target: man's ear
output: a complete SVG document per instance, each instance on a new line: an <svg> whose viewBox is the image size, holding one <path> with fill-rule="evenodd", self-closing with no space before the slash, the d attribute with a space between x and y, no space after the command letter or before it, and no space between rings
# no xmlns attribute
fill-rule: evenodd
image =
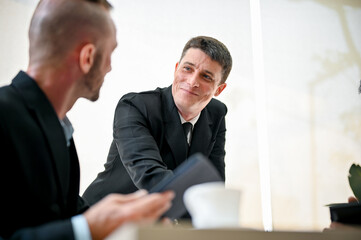
<svg viewBox="0 0 361 240"><path fill-rule="evenodd" d="M214 95L215 96L221 95L219 94L226 88L227 84L226 83L222 83L224 84L219 85Z"/></svg>
<svg viewBox="0 0 361 240"><path fill-rule="evenodd" d="M85 45L81 48L81 49L79 57L79 63L81 71L85 74L87 74L90 70L93 64L95 56L95 47L93 44L89 43Z"/></svg>
<svg viewBox="0 0 361 240"><path fill-rule="evenodd" d="M177 70L179 66L179 62L177 62L175 66L174 74L174 78L175 80Z"/></svg>

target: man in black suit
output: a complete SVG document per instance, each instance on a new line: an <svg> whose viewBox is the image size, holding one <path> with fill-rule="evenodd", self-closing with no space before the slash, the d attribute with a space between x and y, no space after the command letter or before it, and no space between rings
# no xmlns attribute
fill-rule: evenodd
<svg viewBox="0 0 361 240"><path fill-rule="evenodd" d="M154 221L170 207L173 192L147 195L145 190L128 195L113 194L88 209L88 207L79 195L79 164L72 136L73 129L66 115L78 98L82 97L94 101L99 97L99 91L105 76L111 69L110 57L117 44L114 24L109 13L110 5L104 0L41 0L35 11L29 29L29 65L26 73L21 71L13 80L11 85L0 88L0 193L0 239L102 239L125 222Z"/></svg>
<svg viewBox="0 0 361 240"><path fill-rule="evenodd" d="M83 196L90 204L94 204L109 193L130 193L142 188L150 190L163 179L173 175L173 170L194 153L202 153L209 158L218 171L221 177L225 180L224 146L226 129L225 125L226 105L213 98L221 93L226 86L225 82L230 72L232 65L232 58L226 47L219 41L211 37L199 36L188 41L183 50L180 61L176 64L173 84L166 88L158 88L153 91L127 94L120 99L115 111L113 134L114 138L111 145L104 171L99 173L97 177L87 189ZM184 134L182 125L183 121L192 123L190 133Z"/></svg>

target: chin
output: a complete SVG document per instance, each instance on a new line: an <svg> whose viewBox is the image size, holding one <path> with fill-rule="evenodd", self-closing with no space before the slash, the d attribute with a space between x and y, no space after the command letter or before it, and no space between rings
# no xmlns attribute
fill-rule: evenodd
<svg viewBox="0 0 361 240"><path fill-rule="evenodd" d="M98 100L99 98L99 94L95 95L89 100L93 102L94 102Z"/></svg>
<svg viewBox="0 0 361 240"><path fill-rule="evenodd" d="M99 95L100 95L98 91L97 93L92 95L93 96L90 96L84 97L88 100L94 102L98 100L99 99Z"/></svg>

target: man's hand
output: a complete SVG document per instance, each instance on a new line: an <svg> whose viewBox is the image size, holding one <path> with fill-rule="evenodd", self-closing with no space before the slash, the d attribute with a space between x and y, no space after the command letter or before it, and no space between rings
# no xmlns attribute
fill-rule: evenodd
<svg viewBox="0 0 361 240"><path fill-rule="evenodd" d="M125 195L117 194L111 194L104 198L85 212L84 215L88 223L93 240L103 239L118 227L127 222L146 223L150 223L155 221L165 212L171 207L171 201L174 197L174 193L169 191L162 193L147 194L146 190L141 190L134 193Z"/></svg>
<svg viewBox="0 0 361 240"><path fill-rule="evenodd" d="M348 198L348 202L350 203L354 202L358 202L357 198L352 196Z"/></svg>

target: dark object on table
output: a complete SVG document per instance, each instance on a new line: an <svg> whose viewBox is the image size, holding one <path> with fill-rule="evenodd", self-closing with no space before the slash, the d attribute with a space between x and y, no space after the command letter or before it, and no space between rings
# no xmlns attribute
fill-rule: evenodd
<svg viewBox="0 0 361 240"><path fill-rule="evenodd" d="M176 195L172 202L172 206L163 216L173 219L177 219L187 212L183 200L183 196L185 191L190 187L194 185L209 182L223 181L214 166L210 162L203 154L198 153L193 155L188 159L180 165L173 171L174 175L172 177L165 179L158 184L149 191L152 192L162 192L168 190L173 190Z"/></svg>
<svg viewBox="0 0 361 240"><path fill-rule="evenodd" d="M328 205L330 210L331 220L333 222L338 222L348 224L356 224L361 225L361 204L356 202L354 203L346 203L332 204Z"/></svg>

